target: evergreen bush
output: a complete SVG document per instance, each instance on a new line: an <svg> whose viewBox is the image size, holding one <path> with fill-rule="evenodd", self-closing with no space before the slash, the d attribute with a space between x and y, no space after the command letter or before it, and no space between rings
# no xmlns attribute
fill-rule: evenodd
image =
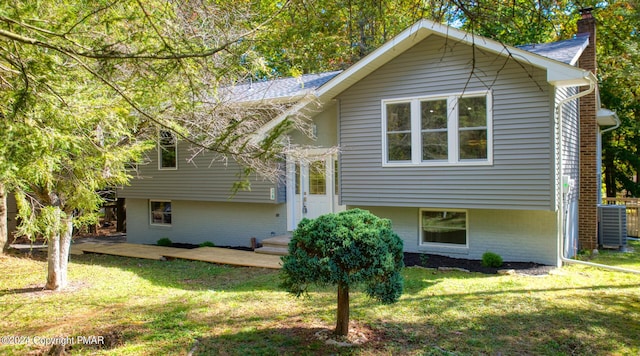
<svg viewBox="0 0 640 356"><path fill-rule="evenodd" d="M347 335L348 331L349 287L359 284L365 284L367 295L384 303L393 303L401 296L403 287L400 271L404 267L403 256L403 241L392 231L390 220L379 218L368 211L357 209L352 209L336 214L326 214L313 220L303 219L294 232L289 247L289 255L283 257L282 286L295 296L305 295L310 284L338 285L338 311L336 329L336 335Z"/></svg>
<svg viewBox="0 0 640 356"><path fill-rule="evenodd" d="M165 237L163 238L162 238L157 241L157 245L160 246L171 246L172 244L172 240L166 237Z"/></svg>
<svg viewBox="0 0 640 356"><path fill-rule="evenodd" d="M495 253L487 251L482 256L482 265L486 267L492 267L496 268L502 266L503 262L503 260L501 256Z"/></svg>

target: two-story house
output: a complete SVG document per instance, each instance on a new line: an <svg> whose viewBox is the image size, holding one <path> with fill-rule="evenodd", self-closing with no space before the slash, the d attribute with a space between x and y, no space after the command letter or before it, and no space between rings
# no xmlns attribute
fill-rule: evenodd
<svg viewBox="0 0 640 356"><path fill-rule="evenodd" d="M187 164L188 145L174 141L169 133L158 142L157 160L141 168L142 177L117 193L127 201L128 242L153 243L166 236L176 242L198 243L210 240L218 245L249 245L251 237L262 239L291 232L302 218L358 207L392 220L394 230L403 238L405 250L476 259L488 250L499 254L507 261L530 261L560 266L562 255L574 255L579 238L582 247L594 248L596 239L595 216L598 186L597 155L599 125L614 125L616 115L599 107L595 69L595 27L588 11L580 25L592 32L554 43L513 47L428 20L421 20L346 70L254 84L250 88L265 100L295 98L305 91L313 98L293 106L291 110L310 110L317 138L314 142L298 132L290 132L293 142L316 145L303 160L290 158L285 166L286 181L274 183L255 178L251 190L230 194L239 167L212 163L205 153L196 159L196 164ZM327 154L332 147L339 147L338 154ZM286 113L273 122L286 119Z"/></svg>

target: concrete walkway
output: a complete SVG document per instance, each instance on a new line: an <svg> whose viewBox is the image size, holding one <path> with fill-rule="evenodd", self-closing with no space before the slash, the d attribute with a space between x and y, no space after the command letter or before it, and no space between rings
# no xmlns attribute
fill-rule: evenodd
<svg viewBox="0 0 640 356"><path fill-rule="evenodd" d="M82 242L84 243L72 244L70 253L77 255L87 253L97 253L129 257L160 260L176 258L222 264L278 269L281 269L281 261L279 256L259 254L249 251L236 250L227 248L205 247L201 247L193 249L187 249L138 244L124 243L92 242Z"/></svg>

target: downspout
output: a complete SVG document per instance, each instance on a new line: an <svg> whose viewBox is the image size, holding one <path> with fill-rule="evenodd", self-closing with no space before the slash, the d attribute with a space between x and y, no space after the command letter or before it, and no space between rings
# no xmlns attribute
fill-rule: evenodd
<svg viewBox="0 0 640 356"><path fill-rule="evenodd" d="M616 123L615 125L608 128L600 131L601 134L607 132L617 129L621 124L621 122L617 116L615 117Z"/></svg>
<svg viewBox="0 0 640 356"><path fill-rule="evenodd" d="M564 248L566 235L564 229L564 221L565 213L568 217L568 212L565 212L564 201L564 196L562 195L559 203L558 230L558 234L560 242L559 249L560 249L559 254L561 261L568 264L578 264L621 272L637 274L640 274L640 270L636 270L619 267L605 265L596 263L577 260L566 257L564 253ZM593 92L596 87L597 79L593 73L589 71L584 78L589 81L589 89L585 91L580 92L562 100L556 105L556 111L559 122L557 131L560 151L558 167L559 178L561 182L563 178L562 161L562 148L563 140L562 135L563 131L562 118L562 111L563 105L570 101L578 99ZM617 125L601 132L611 131L620 125L619 120ZM566 193L568 195L570 191Z"/></svg>

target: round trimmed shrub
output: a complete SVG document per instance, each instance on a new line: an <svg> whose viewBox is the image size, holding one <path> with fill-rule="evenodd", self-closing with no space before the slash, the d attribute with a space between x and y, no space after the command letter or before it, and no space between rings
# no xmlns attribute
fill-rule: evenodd
<svg viewBox="0 0 640 356"><path fill-rule="evenodd" d="M171 246L172 244L172 240L166 237L165 237L163 238L162 238L157 241L157 245L160 246Z"/></svg>
<svg viewBox="0 0 640 356"><path fill-rule="evenodd" d="M503 260L501 256L495 253L491 252L485 252L482 256L482 265L486 267L492 267L497 268L503 265Z"/></svg>

